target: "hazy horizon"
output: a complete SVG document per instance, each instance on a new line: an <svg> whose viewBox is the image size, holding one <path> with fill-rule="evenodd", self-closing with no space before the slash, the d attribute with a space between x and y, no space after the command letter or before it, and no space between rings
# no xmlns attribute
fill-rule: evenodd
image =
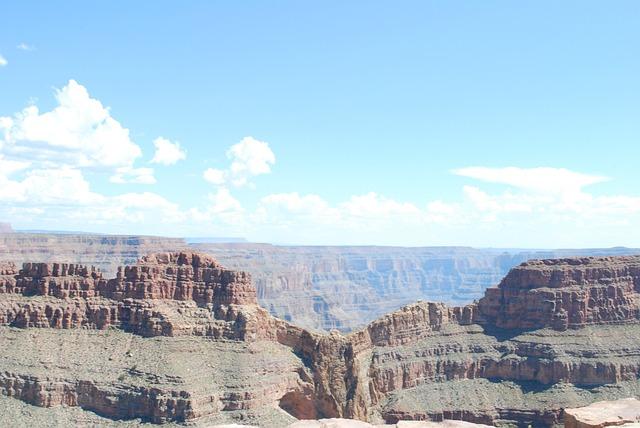
<svg viewBox="0 0 640 428"><path fill-rule="evenodd" d="M147 236L157 238L169 238L184 239L187 244L233 244L266 245L288 247L348 247L413 248L467 248L475 250L492 251L522 252L580 250L613 250L618 249L635 250L635 247L618 246L604 247L576 247L572 248L566 247L488 247L464 245L436 245L432 246L426 245L389 245L363 244L302 244L294 242L279 242L251 241L241 236L189 236L173 235L169 234L165 235L144 235L109 233L105 233L98 231L65 230L47 229L14 229L13 233L24 234L78 235L87 235L110 236L118 237L121 236ZM0 230L0 235L2 235L2 230Z"/></svg>

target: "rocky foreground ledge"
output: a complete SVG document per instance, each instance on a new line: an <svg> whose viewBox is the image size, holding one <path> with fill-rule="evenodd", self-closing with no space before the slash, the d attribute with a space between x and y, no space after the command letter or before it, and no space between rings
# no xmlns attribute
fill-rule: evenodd
<svg viewBox="0 0 640 428"><path fill-rule="evenodd" d="M640 257L609 257L531 261L513 269L497 287L489 289L477 304L453 308L439 303L418 302L379 319L350 335L313 333L275 318L258 306L250 275L225 269L209 256L188 252L154 254L141 259L138 264L119 268L115 278L105 278L97 269L73 264L25 263L21 269L10 263L0 263L0 393L43 408L91 411L114 424L151 423L210 425L232 422L265 427L285 427L299 419L348 418L378 424L412 420L461 420L480 424L552 426L564 423L566 409L601 401L640 395L640 300Z"/></svg>

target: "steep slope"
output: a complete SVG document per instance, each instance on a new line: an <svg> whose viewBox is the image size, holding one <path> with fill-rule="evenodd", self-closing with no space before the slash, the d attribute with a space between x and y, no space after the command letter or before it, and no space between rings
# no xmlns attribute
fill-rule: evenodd
<svg viewBox="0 0 640 428"><path fill-rule="evenodd" d="M452 308L440 303L419 302L382 317L362 329L347 335L313 333L278 319L257 305L256 291L248 274L226 270L209 256L187 252L156 254L143 258L137 265L120 268L115 278L107 279L94 269L68 264L24 264L20 270L10 263L0 263L0 339L5 346L0 351L0 392L38 406L77 406L114 420L118 419L201 424L238 420L266 427L284 427L296 418L348 417L373 422L456 419L488 424L550 426L563 422L563 409L640 394L640 322L640 257L609 257L532 261L515 268L497 287L491 288L477 304Z"/></svg>

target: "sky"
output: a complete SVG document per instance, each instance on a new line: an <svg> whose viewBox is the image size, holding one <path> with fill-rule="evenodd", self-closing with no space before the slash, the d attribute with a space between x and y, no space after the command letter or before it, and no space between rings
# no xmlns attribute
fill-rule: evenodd
<svg viewBox="0 0 640 428"><path fill-rule="evenodd" d="M0 32L0 221L10 222L15 229L78 230L103 233L184 236L232 236L260 242L324 245L456 245L521 248L640 246L640 4L636 1L425 1L265 1L103 2L21 1L3 5Z"/></svg>

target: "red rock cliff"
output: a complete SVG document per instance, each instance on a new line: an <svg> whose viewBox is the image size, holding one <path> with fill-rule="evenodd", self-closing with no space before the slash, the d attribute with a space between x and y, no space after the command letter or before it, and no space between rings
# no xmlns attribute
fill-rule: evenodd
<svg viewBox="0 0 640 428"><path fill-rule="evenodd" d="M624 256L622 257L578 258L543 260L536 260L524 263L510 271L497 287L488 289L478 304L478 313L482 322L504 329L529 329L551 327L561 330L571 327L616 322L635 321L639 318L640 256Z"/></svg>

